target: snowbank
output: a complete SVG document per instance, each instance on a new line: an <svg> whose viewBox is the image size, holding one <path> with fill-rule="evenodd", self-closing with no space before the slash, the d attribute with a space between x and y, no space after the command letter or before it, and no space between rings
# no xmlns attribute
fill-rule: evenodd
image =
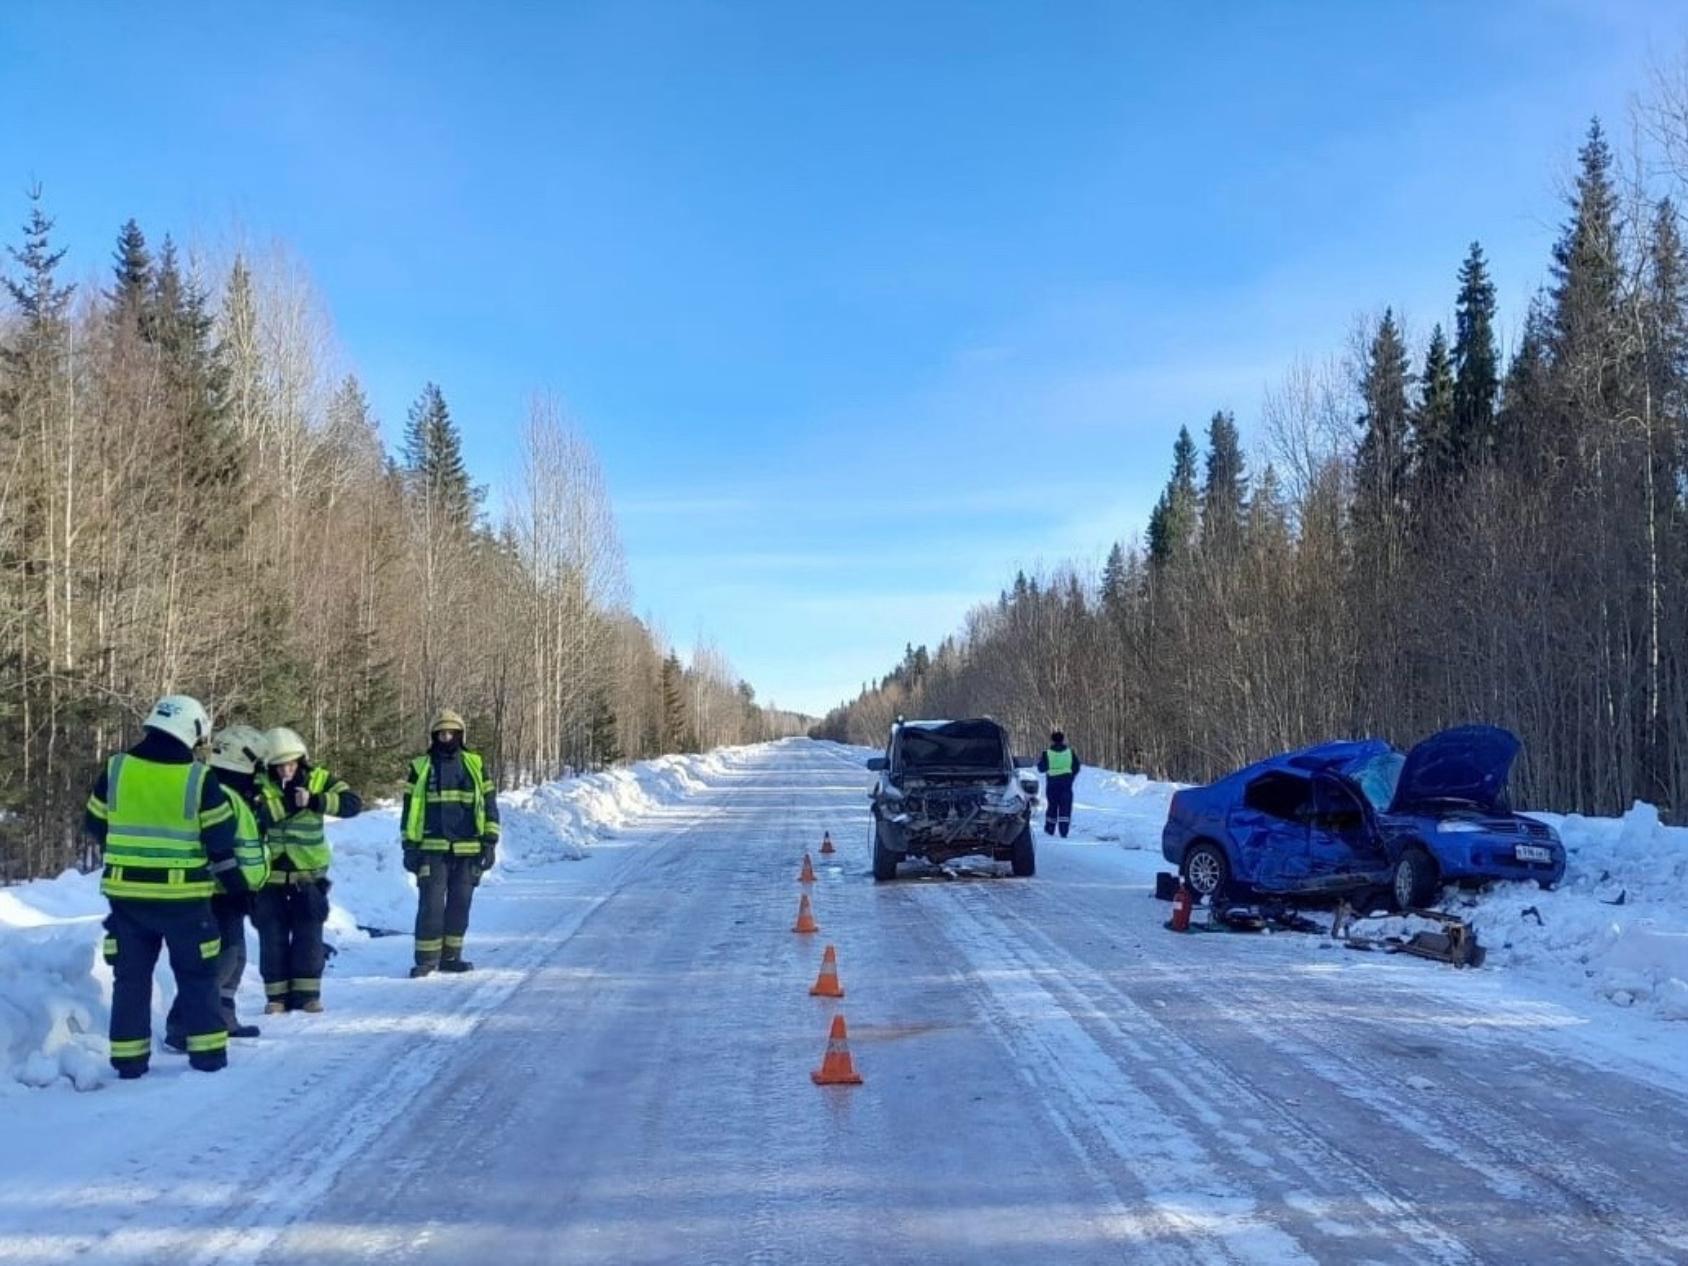
<svg viewBox="0 0 1688 1266"><path fill-rule="evenodd" d="M106 1037L111 975L99 952L106 906L96 876L68 872L56 878L0 889L0 1088L12 1081L35 1087L67 1082L81 1090L97 1087L107 1078ZM486 883L496 887L501 872L586 857L593 842L601 842L631 820L703 790L735 767L737 749L723 749L699 756L666 757L605 772L558 781L501 795L502 840L498 864ZM335 847L329 940L341 949L376 934L409 931L415 911L415 882L402 868L397 804L389 802L373 806L354 820L329 823L328 834ZM154 1034L162 1034L164 1012L174 992L167 968L161 968L155 993ZM256 941L245 984L252 991L256 980Z"/></svg>
<svg viewBox="0 0 1688 1266"><path fill-rule="evenodd" d="M1558 827L1569 856L1565 881L1550 894L1526 885L1500 885L1476 897L1470 914L1495 966L1526 969L1564 983L1578 984L1617 1005L1645 1009L1664 1019L1688 1020L1688 828L1663 825L1654 806L1638 803L1620 819L1536 815Z"/></svg>

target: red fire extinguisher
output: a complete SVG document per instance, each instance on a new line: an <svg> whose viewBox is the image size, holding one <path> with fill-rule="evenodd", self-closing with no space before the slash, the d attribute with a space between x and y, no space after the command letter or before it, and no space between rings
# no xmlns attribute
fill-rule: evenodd
<svg viewBox="0 0 1688 1266"><path fill-rule="evenodd" d="M1173 899L1172 914L1168 927L1175 932L1188 932L1194 899L1193 894L1187 883L1181 881Z"/></svg>

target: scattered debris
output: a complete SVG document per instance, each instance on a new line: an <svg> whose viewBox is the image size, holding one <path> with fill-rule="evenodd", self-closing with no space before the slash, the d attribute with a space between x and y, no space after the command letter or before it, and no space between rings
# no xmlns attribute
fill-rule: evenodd
<svg viewBox="0 0 1688 1266"><path fill-rule="evenodd" d="M1347 948L1363 951L1381 950L1386 953L1402 953L1460 966L1480 967L1486 959L1486 949L1479 944L1475 931L1465 920L1444 912L1416 908L1403 911L1402 915L1431 921L1439 925L1441 930L1420 930L1406 936L1364 937L1353 932L1352 924L1370 915L1357 915L1345 902L1339 902L1330 933L1331 939L1342 942Z"/></svg>

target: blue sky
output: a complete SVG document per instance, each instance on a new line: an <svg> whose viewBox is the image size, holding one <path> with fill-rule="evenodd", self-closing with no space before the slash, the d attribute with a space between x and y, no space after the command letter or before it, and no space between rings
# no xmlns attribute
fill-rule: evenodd
<svg viewBox="0 0 1688 1266"><path fill-rule="evenodd" d="M117 226L132 214L155 237L285 239L308 264L391 436L424 380L442 383L479 479L500 482L530 393L555 390L600 451L619 512L637 603L682 647L707 634L767 699L818 712L890 665L907 641L935 642L1024 565L1099 558L1112 539L1139 531L1164 476L1175 430L1229 407L1250 435L1263 391L1294 357L1338 351L1357 315L1394 303L1420 335L1448 315L1455 269L1473 237L1489 251L1511 326L1544 273L1564 180L1590 113L1622 132L1627 99L1688 35L1680 3L861 3L357 3L85 5L11 2L0 16L0 187L41 180L78 274L104 265Z"/></svg>

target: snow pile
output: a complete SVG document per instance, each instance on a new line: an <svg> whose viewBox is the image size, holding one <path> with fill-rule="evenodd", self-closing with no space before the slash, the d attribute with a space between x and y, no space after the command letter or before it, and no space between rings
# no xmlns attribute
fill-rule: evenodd
<svg viewBox="0 0 1688 1266"><path fill-rule="evenodd" d="M111 978L100 952L106 903L100 894L98 876L68 872L56 878L0 889L0 1087L12 1081L38 1087L66 1081L82 1090L98 1087L110 1073L105 1057ZM502 837L498 865L487 880L495 885L502 869L522 869L587 856L589 847L640 816L707 789L739 764L739 749L724 749L698 756L669 757L501 794ZM385 801L350 821L330 821L327 832L335 849L328 940L341 947L381 933L408 933L415 915L415 881L402 869L398 804ZM167 968L161 964L154 1000L154 1034L162 1034L164 1013L174 992ZM245 985L251 989L257 974L255 939Z"/></svg>
<svg viewBox="0 0 1688 1266"><path fill-rule="evenodd" d="M65 1077L80 1090L95 1087L103 1077L109 974L99 956L105 903L99 898L97 880L73 872L54 880L0 892L0 1079L11 1078L30 1086L45 1086Z"/></svg>
<svg viewBox="0 0 1688 1266"><path fill-rule="evenodd" d="M1557 827L1568 852L1567 876L1558 890L1547 894L1527 885L1499 885L1477 897L1470 913L1495 965L1527 968L1563 982L1569 974L1617 1006L1644 1008L1665 1019L1688 1020L1688 828L1666 826L1654 806L1638 803L1620 819L1536 815Z"/></svg>

